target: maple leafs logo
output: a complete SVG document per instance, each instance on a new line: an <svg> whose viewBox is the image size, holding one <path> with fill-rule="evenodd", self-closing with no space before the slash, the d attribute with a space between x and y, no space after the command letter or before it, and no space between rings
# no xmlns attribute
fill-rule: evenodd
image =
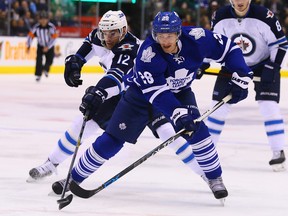
<svg viewBox="0 0 288 216"><path fill-rule="evenodd" d="M195 37L195 40L197 40L201 38L201 37L205 37L205 33L204 29L200 28L194 28L189 32L189 36L190 35Z"/></svg>
<svg viewBox="0 0 288 216"><path fill-rule="evenodd" d="M148 48L144 50L142 54L141 59L143 62L151 62L151 60L155 55L156 54L152 51L152 47L150 45Z"/></svg>
<svg viewBox="0 0 288 216"><path fill-rule="evenodd" d="M119 126L120 131L121 130L125 130L127 127L125 123L120 123Z"/></svg>

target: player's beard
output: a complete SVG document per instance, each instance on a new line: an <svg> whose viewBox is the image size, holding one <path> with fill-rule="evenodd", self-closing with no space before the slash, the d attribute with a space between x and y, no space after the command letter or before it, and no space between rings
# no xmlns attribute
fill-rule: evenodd
<svg viewBox="0 0 288 216"><path fill-rule="evenodd" d="M118 42L112 41L105 41L105 45L107 49L111 50Z"/></svg>

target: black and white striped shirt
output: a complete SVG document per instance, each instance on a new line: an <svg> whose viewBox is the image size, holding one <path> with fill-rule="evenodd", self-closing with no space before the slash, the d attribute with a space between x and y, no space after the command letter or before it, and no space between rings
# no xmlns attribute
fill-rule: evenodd
<svg viewBox="0 0 288 216"><path fill-rule="evenodd" d="M47 22L49 23L44 27L42 27L39 23L34 25L31 31L29 32L27 42L27 47L30 47L33 39L35 37L37 37L38 42L38 46L39 45L43 47L48 47L49 49L55 45L55 41L57 37L56 28L51 22Z"/></svg>

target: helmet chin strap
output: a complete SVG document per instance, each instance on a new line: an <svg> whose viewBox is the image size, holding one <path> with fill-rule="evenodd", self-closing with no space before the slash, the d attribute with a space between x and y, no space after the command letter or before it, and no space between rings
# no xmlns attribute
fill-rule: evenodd
<svg viewBox="0 0 288 216"><path fill-rule="evenodd" d="M119 42L123 40L124 39L126 34L127 34L128 30L127 27L123 27L120 31L119 29L120 33L120 36L121 34L119 41Z"/></svg>
<svg viewBox="0 0 288 216"><path fill-rule="evenodd" d="M237 13L237 15L242 16L244 16L247 12L251 3L251 0L249 0L249 2L247 6L244 11L245 12L242 12L238 10L235 8L232 0L230 0L230 3L232 7Z"/></svg>

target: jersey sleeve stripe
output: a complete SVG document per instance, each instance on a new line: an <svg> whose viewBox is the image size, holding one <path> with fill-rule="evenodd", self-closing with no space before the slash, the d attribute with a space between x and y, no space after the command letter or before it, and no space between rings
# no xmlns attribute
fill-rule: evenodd
<svg viewBox="0 0 288 216"><path fill-rule="evenodd" d="M158 90L167 86L167 84L165 84L163 85L153 86L149 88L147 88L141 91L145 94L148 93L149 93L153 91L158 91Z"/></svg>
<svg viewBox="0 0 288 216"><path fill-rule="evenodd" d="M119 76L121 80L122 78L125 74L121 69L117 68L110 68L107 72L107 74L115 74L115 76Z"/></svg>
<svg viewBox="0 0 288 216"><path fill-rule="evenodd" d="M163 92L169 90L169 87L167 85L163 85L163 86L153 93L149 100L150 103L152 104L156 97Z"/></svg>
<svg viewBox="0 0 288 216"><path fill-rule="evenodd" d="M223 53L221 57L217 60L214 61L219 62L223 61L223 60L228 52L229 51L230 51L231 40L227 40L227 41L224 52Z"/></svg>
<svg viewBox="0 0 288 216"><path fill-rule="evenodd" d="M268 44L269 47L273 46L277 44L287 43L287 39L284 37L281 38L276 41L276 42Z"/></svg>
<svg viewBox="0 0 288 216"><path fill-rule="evenodd" d="M112 74L107 74L106 77L112 79L117 85L119 89L119 92L123 91L122 90L122 84L121 86L122 80L120 82L119 79Z"/></svg>
<svg viewBox="0 0 288 216"><path fill-rule="evenodd" d="M124 76L124 72L118 69L114 69L116 68L112 69L109 69L106 74L107 75L111 75L115 80L116 78L117 82L122 83L122 77Z"/></svg>
<svg viewBox="0 0 288 216"><path fill-rule="evenodd" d="M233 46L230 50L230 52L236 49L240 49L238 45Z"/></svg>

